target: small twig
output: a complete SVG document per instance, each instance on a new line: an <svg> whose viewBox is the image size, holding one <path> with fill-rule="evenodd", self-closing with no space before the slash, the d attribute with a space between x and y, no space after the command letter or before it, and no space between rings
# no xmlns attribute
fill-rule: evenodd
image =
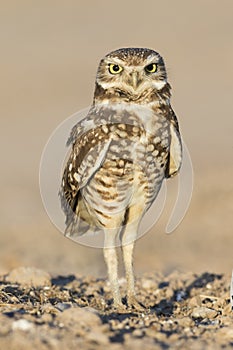
<svg viewBox="0 0 233 350"><path fill-rule="evenodd" d="M206 295L201 294L200 297L204 299L210 299L217 300L221 298L219 297L214 296Z"/></svg>

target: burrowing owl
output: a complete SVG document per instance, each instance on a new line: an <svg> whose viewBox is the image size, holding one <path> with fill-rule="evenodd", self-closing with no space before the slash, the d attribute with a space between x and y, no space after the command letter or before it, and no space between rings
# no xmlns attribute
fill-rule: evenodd
<svg viewBox="0 0 233 350"><path fill-rule="evenodd" d="M107 54L100 62L97 73L93 103L86 118L74 126L67 144L73 146L64 171L60 193L62 207L66 214L66 234L72 237L92 231L104 230L105 236L104 256L108 270L108 275L113 294L114 306L118 309L124 308L120 295L118 279L118 264L116 248L116 239L120 240L122 248L127 284L127 307L140 308L135 296L133 265L133 250L139 224L143 216L157 196L163 180L176 174L179 170L182 158L182 147L177 119L170 103L170 88L163 59L157 52L150 49L138 48L122 48Z"/></svg>

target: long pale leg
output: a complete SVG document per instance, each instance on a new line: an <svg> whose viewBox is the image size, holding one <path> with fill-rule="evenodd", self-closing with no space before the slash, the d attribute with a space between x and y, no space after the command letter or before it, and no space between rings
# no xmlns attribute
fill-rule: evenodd
<svg viewBox="0 0 233 350"><path fill-rule="evenodd" d="M142 310L144 309L142 305L136 300L135 293L134 271L133 270L133 253L135 241L137 237L138 228L141 218L137 218L137 219L130 223L131 224L126 225L123 236L122 241L122 245L123 257L125 269L127 285L127 302L129 307L133 307L138 310ZM133 214L133 210L129 215Z"/></svg>
<svg viewBox="0 0 233 350"><path fill-rule="evenodd" d="M135 297L135 284L134 280L133 261L133 257L134 243L135 242L131 243L122 247L125 270L127 285L127 298L128 304L132 304L131 303Z"/></svg>
<svg viewBox="0 0 233 350"><path fill-rule="evenodd" d="M119 229L115 230L112 229L110 232L106 229L105 236L105 246L103 252L108 271L108 277L110 284L111 289L113 294L113 298L114 306L116 309L121 310L125 309L124 305L122 303L119 286L118 277L118 262L117 251L115 245L116 236L118 233Z"/></svg>

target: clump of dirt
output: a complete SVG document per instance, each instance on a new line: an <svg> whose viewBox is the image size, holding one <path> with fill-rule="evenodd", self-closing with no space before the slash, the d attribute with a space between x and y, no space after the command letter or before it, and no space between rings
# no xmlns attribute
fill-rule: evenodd
<svg viewBox="0 0 233 350"><path fill-rule="evenodd" d="M175 272L167 276L156 274L145 275L138 279L136 284L138 300L145 306L145 311L129 310L120 314L113 309L110 288L107 280L72 275L52 277L47 273L33 268L19 268L0 278L0 348L23 350L32 349L102 349L107 346L114 350L121 349L169 349L224 349L233 346L233 339L232 314L229 289L230 277L206 272L202 274L184 273ZM125 291L125 280L120 280L123 294ZM127 303L127 299L123 299L123 303Z"/></svg>

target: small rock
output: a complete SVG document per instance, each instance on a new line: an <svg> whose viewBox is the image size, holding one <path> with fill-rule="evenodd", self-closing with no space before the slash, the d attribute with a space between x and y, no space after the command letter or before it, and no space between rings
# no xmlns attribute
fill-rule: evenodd
<svg viewBox="0 0 233 350"><path fill-rule="evenodd" d="M204 319L205 318L210 319L215 318L218 314L219 313L215 310L210 308L204 307L196 307L193 311L191 315L194 318L200 318Z"/></svg>
<svg viewBox="0 0 233 350"><path fill-rule="evenodd" d="M83 327L89 327L98 326L102 325L101 319L99 317L95 309L88 307L84 307L82 308L70 308L65 310L61 313L58 315L57 320L67 326L76 327L80 326Z"/></svg>
<svg viewBox="0 0 233 350"><path fill-rule="evenodd" d="M20 319L15 321L12 323L12 329L15 330L28 331L32 330L34 326L33 326L32 322L28 321L24 319Z"/></svg>
<svg viewBox="0 0 233 350"><path fill-rule="evenodd" d="M51 279L50 275L48 273L36 268L26 267L20 267L12 270L6 277L6 281L12 283L18 283L22 285L32 286L37 287L41 286L50 285L51 283L50 279Z"/></svg>
<svg viewBox="0 0 233 350"><path fill-rule="evenodd" d="M55 307L57 309L60 311L63 311L67 309L71 308L71 304L67 303L62 303L60 302L56 304Z"/></svg>
<svg viewBox="0 0 233 350"><path fill-rule="evenodd" d="M111 319L113 320L109 320L109 323L110 327L114 330L121 330L125 328L125 323L123 322L118 321L120 320Z"/></svg>
<svg viewBox="0 0 233 350"><path fill-rule="evenodd" d="M165 295L166 299L171 299L172 298L174 294L174 290L172 288L168 287L166 290Z"/></svg>
<svg viewBox="0 0 233 350"><path fill-rule="evenodd" d="M180 292L177 292L176 296L176 300L177 302L181 302L186 296L186 292L182 290L178 291Z"/></svg>
<svg viewBox="0 0 233 350"><path fill-rule="evenodd" d="M195 296L190 299L188 303L189 307L194 308L194 307L198 307L202 305L202 301L199 295L197 296Z"/></svg>
<svg viewBox="0 0 233 350"><path fill-rule="evenodd" d="M189 317L183 317L177 320L179 325L182 327L187 328L185 327L189 327L193 325L194 325L194 321Z"/></svg>

